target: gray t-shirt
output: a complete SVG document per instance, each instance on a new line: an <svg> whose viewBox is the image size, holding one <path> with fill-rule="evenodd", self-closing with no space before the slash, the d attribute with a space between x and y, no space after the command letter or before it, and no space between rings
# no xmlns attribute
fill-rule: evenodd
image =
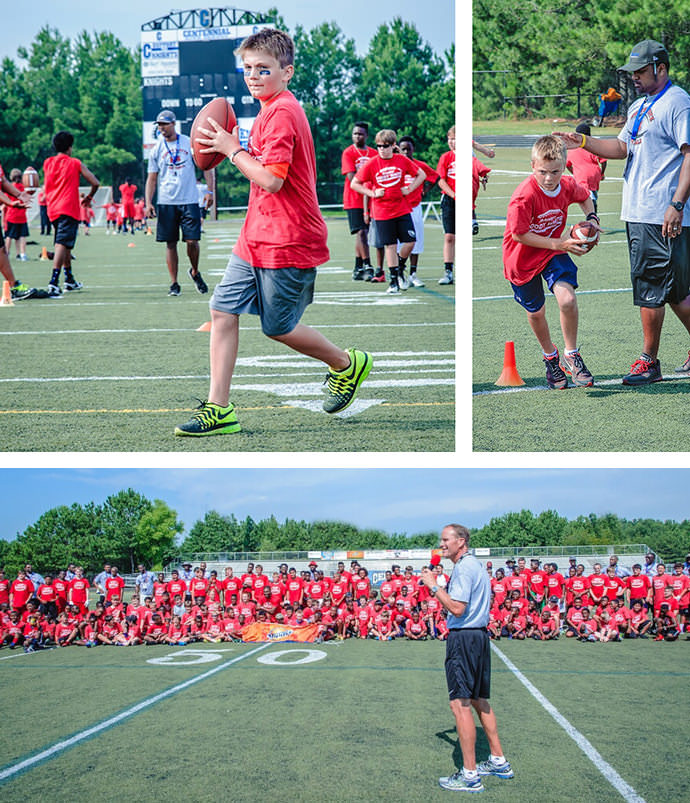
<svg viewBox="0 0 690 803"><path fill-rule="evenodd" d="M449 613L447 617L448 628L478 628L487 626L489 619L491 588L490 580L487 571L473 555L466 553L461 559L456 562L446 589L452 599L466 603L465 611L461 617L457 617Z"/></svg>
<svg viewBox="0 0 690 803"><path fill-rule="evenodd" d="M192 158L190 138L180 133L175 140L169 142L161 135L149 156L148 173L158 173L157 203L166 205L198 204L198 198L195 168Z"/></svg>
<svg viewBox="0 0 690 803"><path fill-rule="evenodd" d="M621 219L628 222L662 224L665 212L677 187L683 158L680 149L683 144L690 144L690 96L680 87L672 85L650 106L651 97L640 98L631 105L626 124L618 136L628 146L628 153L622 199ZM631 134L637 114L644 103L644 110L636 138L631 142ZM683 225L690 226L690 204L685 205Z"/></svg>

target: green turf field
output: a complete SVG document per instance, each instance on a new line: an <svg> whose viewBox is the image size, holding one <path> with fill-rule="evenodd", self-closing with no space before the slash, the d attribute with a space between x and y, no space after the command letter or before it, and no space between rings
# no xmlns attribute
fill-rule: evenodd
<svg viewBox="0 0 690 803"><path fill-rule="evenodd" d="M44 799L70 801L96 796L100 800L238 801L399 802L449 799L451 794L437 787L438 776L449 774L460 755L446 694L442 642L349 642L320 645L225 645L222 653L209 644L190 654L182 648L69 648L29 654L0 651L0 705L2 711L0 793L4 802ZM687 773L688 643L625 642L618 644L584 644L563 639L556 643L499 641L498 648L548 702L539 702L495 654L493 660L492 701L497 713L503 747L516 772L514 780L485 779L487 799L517 803L602 803L622 799L602 773L615 773L638 795L627 800L685 802L690 795ZM578 734L590 755L601 759L601 771L545 709L549 702ZM480 730L477 751L485 758L488 743Z"/></svg>
<svg viewBox="0 0 690 803"><path fill-rule="evenodd" d="M473 238L473 447L477 451L686 451L690 446L687 430L687 407L690 382L674 373L674 368L685 362L689 345L686 331L670 311L666 318L659 357L665 381L637 389L623 386L620 381L643 347L638 310L632 305L627 248L623 224L619 218L623 162L609 162L599 195L599 211L605 232L594 251L575 260L578 266L579 344L584 359L596 382L590 389L547 390L541 352L521 307L513 300L510 286L503 276L501 249L507 204L513 191L530 171L530 148L497 148L495 159L481 158L492 170L486 192L481 190L476 204L481 231ZM515 342L518 371L527 385L520 389L500 389L494 384L501 373L505 340ZM547 318L556 346L563 348L557 305L547 292ZM580 208L573 205L569 221L581 220Z"/></svg>
<svg viewBox="0 0 690 803"><path fill-rule="evenodd" d="M173 431L208 393L208 334L196 329L209 320L208 297L199 295L186 273L189 264L180 246L180 297L167 297L169 283L162 246L148 236L106 236L102 228L77 240L74 273L85 289L59 299L31 300L0 308L3 357L0 367L0 449L16 451L240 451L450 451L454 446L454 288L436 284L442 270L442 229L432 218L426 224L426 249L420 260L420 275L428 285L391 298L385 294L386 284L352 283L353 242L343 217L328 217L331 260L319 271L315 299L302 319L345 348L353 345L373 352L375 366L350 409L333 418L321 411L325 367L262 336L256 316L242 316L239 355L231 396L242 426L242 433L200 439L173 437ZM219 281L242 222L236 219L206 225L200 267L211 289ZM42 244L50 247L49 238L34 237L40 246L29 246L30 263L13 262L18 277L27 284L46 287L50 276L50 263L38 261Z"/></svg>

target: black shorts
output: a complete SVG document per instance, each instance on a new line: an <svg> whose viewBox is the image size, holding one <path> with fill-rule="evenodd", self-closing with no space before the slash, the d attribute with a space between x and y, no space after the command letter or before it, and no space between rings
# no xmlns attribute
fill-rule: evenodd
<svg viewBox="0 0 690 803"><path fill-rule="evenodd" d="M5 245L3 232L2 230L2 226L0 226L0 250L4 249Z"/></svg>
<svg viewBox="0 0 690 803"><path fill-rule="evenodd" d="M445 665L446 676L450 700L459 699L488 699L490 694L491 659L489 635L485 629L451 629L448 635Z"/></svg>
<svg viewBox="0 0 690 803"><path fill-rule="evenodd" d="M364 219L364 212L362 208L346 209L351 234L354 234L361 230L368 230L368 225Z"/></svg>
<svg viewBox="0 0 690 803"><path fill-rule="evenodd" d="M156 242L178 242L181 228L183 241L199 241L201 237L201 217L198 203L171 205L159 204L157 208L157 219Z"/></svg>
<svg viewBox="0 0 690 803"><path fill-rule="evenodd" d="M416 233L413 221L411 215L408 213L399 217L386 220L377 220L376 223L378 240L383 246L416 241Z"/></svg>
<svg viewBox="0 0 690 803"><path fill-rule="evenodd" d="M681 235L673 239L661 237L661 224L626 223L629 252L634 305L649 308L661 308L667 303L680 303L690 294L690 227L683 227Z"/></svg>
<svg viewBox="0 0 690 803"><path fill-rule="evenodd" d="M451 234L455 234L455 199L454 199L447 195L443 194L441 201L442 222L444 233Z"/></svg>
<svg viewBox="0 0 690 803"><path fill-rule="evenodd" d="M54 243L62 245L69 249L74 248L76 241L78 231L79 221L72 217L64 214L59 216L56 220L51 221L54 227Z"/></svg>
<svg viewBox="0 0 690 803"><path fill-rule="evenodd" d="M24 222L22 223L8 223L5 232L5 237L8 239L18 239L22 237L29 237L28 223Z"/></svg>

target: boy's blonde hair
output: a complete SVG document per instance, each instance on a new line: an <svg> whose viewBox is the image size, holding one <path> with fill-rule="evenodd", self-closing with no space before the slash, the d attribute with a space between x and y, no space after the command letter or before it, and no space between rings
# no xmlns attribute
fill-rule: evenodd
<svg viewBox="0 0 690 803"><path fill-rule="evenodd" d="M273 28L264 28L244 39L235 52L238 56L242 57L246 51L252 50L267 53L277 59L281 67L284 68L294 63L294 55L295 49L293 40L287 33Z"/></svg>
<svg viewBox="0 0 690 803"><path fill-rule="evenodd" d="M397 135L395 130L387 129L383 129L378 131L375 137L375 144L384 144L388 145L395 144L397 140Z"/></svg>
<svg viewBox="0 0 690 803"><path fill-rule="evenodd" d="M561 138L550 135L545 135L536 140L533 146L531 155L532 161L539 159L545 161L562 161L565 166L567 159L567 149L565 143Z"/></svg>
<svg viewBox="0 0 690 803"><path fill-rule="evenodd" d="M447 134L447 138L455 138L455 125L454 125L448 130Z"/></svg>

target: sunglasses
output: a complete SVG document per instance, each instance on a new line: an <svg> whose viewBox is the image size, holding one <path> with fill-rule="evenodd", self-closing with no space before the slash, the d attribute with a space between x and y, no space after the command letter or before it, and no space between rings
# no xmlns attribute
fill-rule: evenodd
<svg viewBox="0 0 690 803"><path fill-rule="evenodd" d="M376 148L386 148L393 147L394 145L394 143L384 144L376 143Z"/></svg>

